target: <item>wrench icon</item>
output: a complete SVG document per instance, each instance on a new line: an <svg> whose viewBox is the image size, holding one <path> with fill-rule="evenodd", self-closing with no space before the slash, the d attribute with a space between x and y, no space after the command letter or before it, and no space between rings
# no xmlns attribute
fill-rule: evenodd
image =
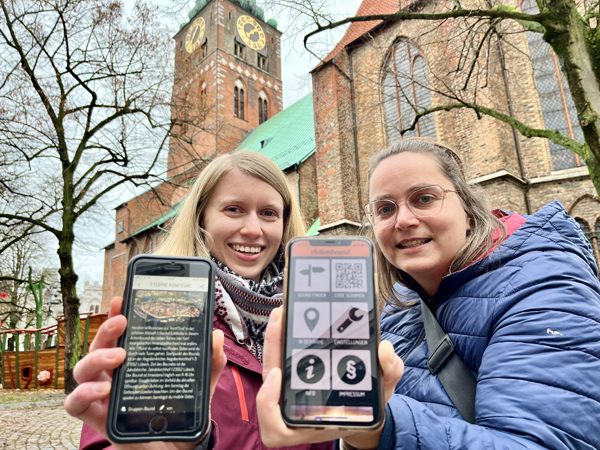
<svg viewBox="0 0 600 450"><path fill-rule="evenodd" d="M361 314L360 316L356 314L359 310L358 308L354 307L352 308L351 308L348 314L348 318L336 329L340 333L344 332L351 324L352 322L356 322L360 320L361 320L364 315L365 314Z"/></svg>

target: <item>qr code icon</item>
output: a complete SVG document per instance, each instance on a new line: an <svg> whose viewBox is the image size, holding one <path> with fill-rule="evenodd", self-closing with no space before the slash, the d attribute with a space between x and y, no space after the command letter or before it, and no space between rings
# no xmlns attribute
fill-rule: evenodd
<svg viewBox="0 0 600 450"><path fill-rule="evenodd" d="M332 286L334 286L333 291L342 292L367 292L366 279L366 266L365 261L359 260L347 260L342 262L335 262L333 274L334 278Z"/></svg>

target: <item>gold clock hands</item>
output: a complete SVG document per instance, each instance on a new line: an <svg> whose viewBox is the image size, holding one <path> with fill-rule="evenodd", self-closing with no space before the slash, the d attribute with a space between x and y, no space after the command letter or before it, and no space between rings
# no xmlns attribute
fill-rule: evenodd
<svg viewBox="0 0 600 450"><path fill-rule="evenodd" d="M195 43L196 38L199 33L199 31L200 27L196 27L193 31L190 38L190 42Z"/></svg>
<svg viewBox="0 0 600 450"><path fill-rule="evenodd" d="M247 37L249 38L256 33L259 33L260 31L260 30L259 26L253 26L253 28L248 32L246 32Z"/></svg>

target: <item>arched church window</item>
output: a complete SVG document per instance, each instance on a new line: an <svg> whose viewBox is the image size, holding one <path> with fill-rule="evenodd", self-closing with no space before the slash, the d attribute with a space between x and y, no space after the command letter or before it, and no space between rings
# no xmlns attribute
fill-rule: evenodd
<svg viewBox="0 0 600 450"><path fill-rule="evenodd" d="M241 119L245 119L245 108L244 89L236 86L234 89L234 116Z"/></svg>
<svg viewBox="0 0 600 450"><path fill-rule="evenodd" d="M243 119L245 118L244 109L244 90L242 89L240 89L240 118Z"/></svg>
<svg viewBox="0 0 600 450"><path fill-rule="evenodd" d="M403 39L395 43L388 60L385 65L382 80L382 93L384 116L387 135L389 143L408 137L425 136L436 138L434 119L431 114L421 117L418 121L414 130L408 131L401 135L402 131L412 126L417 114L432 107L431 94L429 88L428 72L425 60L416 46Z"/></svg>
<svg viewBox="0 0 600 450"><path fill-rule="evenodd" d="M585 220L578 217L576 217L575 220L579 225L584 235L588 241L592 242L592 234L589 226Z"/></svg>
<svg viewBox="0 0 600 450"><path fill-rule="evenodd" d="M258 101L259 119L259 124L261 124L267 120L268 120L268 104L267 100L259 97Z"/></svg>
<svg viewBox="0 0 600 450"><path fill-rule="evenodd" d="M561 72L558 60L550 45L544 41L542 34L528 31L527 34L536 84L540 100L545 126L548 129L556 130L562 134L583 143L583 133L579 125L576 109L567 83ZM562 170L577 167L584 166L584 162L579 156L568 149L548 140L554 170ZM539 10L535 0L520 0L522 12L530 14L538 14Z"/></svg>
<svg viewBox="0 0 600 450"><path fill-rule="evenodd" d="M239 91L238 87L234 87L234 116L237 117L239 116Z"/></svg>

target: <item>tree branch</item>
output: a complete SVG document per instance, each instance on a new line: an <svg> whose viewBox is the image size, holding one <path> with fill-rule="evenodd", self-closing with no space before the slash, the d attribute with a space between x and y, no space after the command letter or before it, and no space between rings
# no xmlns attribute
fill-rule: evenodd
<svg viewBox="0 0 600 450"><path fill-rule="evenodd" d="M519 131L522 136L529 137L536 137L545 138L572 151L585 158L586 146L556 131L547 129L539 129L527 126L518 120L510 116L489 108L469 102L462 102L453 104L443 105L428 109L417 113L410 127L400 131L401 135L416 128L417 122L423 117L432 113L442 111L449 111L461 108L468 108L480 113L497 119L511 126Z"/></svg>
<svg viewBox="0 0 600 450"><path fill-rule="evenodd" d="M546 18L543 13L535 14L528 14L520 12L513 7L505 5L499 5L489 9L459 9L438 13L418 13L403 11L393 14L384 14L349 17L340 21L321 26L305 35L304 40L304 46L306 47L309 38L323 31L333 29L349 23L375 21L416 20L427 20L432 21L456 18L471 18L510 19L532 23L537 23L541 28L541 24Z"/></svg>
<svg viewBox="0 0 600 450"><path fill-rule="evenodd" d="M10 219L34 225L44 229L57 237L60 237L61 231L54 228L47 224L42 220L37 220L30 217L11 214L5 213L0 213L0 218Z"/></svg>

